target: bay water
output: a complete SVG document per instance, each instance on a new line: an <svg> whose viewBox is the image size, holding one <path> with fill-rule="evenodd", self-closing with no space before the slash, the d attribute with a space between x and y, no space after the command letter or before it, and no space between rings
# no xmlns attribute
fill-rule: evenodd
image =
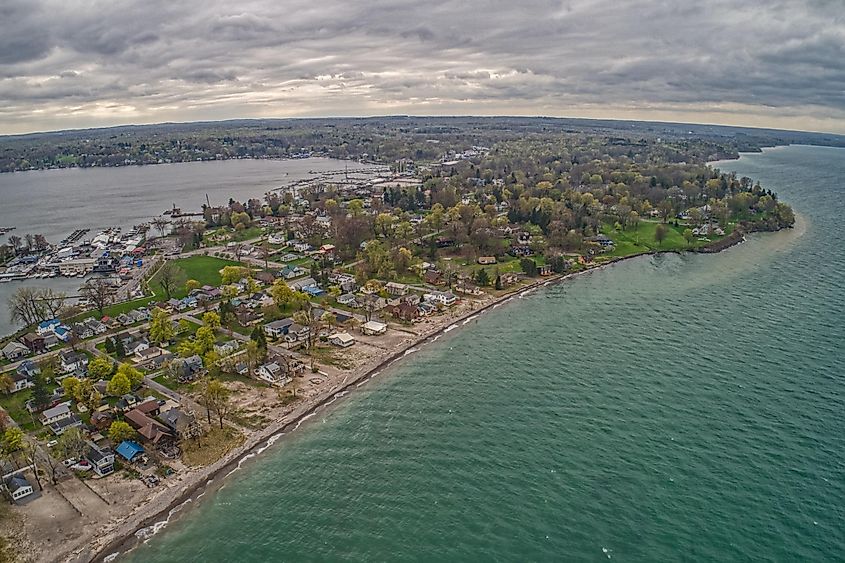
<svg viewBox="0 0 845 563"><path fill-rule="evenodd" d="M101 229L117 226L127 230L134 225L146 222L175 206L186 212L198 212L207 200L213 205L227 205L230 197L243 202L251 198L262 199L267 191L301 180L313 177L312 172L355 171L366 167L356 162L322 158L310 158L295 160L233 160L106 168L61 169L0 174L0 227L16 227L15 231L0 236L0 243L5 243L10 235L43 234L49 242L56 244L77 229L93 229L87 237L92 237ZM72 294L81 285L79 280L39 279L0 283L0 336L10 333L18 326L9 319L6 299L20 286L49 287Z"/></svg>
<svg viewBox="0 0 845 563"><path fill-rule="evenodd" d="M663 255L638 258L515 298L409 356L233 474L225 485L124 558L133 561L607 561L833 561L845 558L845 251L841 242L845 234L845 149L794 146L768 150L717 165L760 180L794 206L800 218L795 230L750 236L747 242L717 255Z"/></svg>

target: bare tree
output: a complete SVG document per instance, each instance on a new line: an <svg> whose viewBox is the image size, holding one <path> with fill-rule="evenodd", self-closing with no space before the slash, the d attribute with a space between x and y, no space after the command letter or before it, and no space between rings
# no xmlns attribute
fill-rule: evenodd
<svg viewBox="0 0 845 563"><path fill-rule="evenodd" d="M90 303L95 306L100 315L104 315L104 309L109 305L114 302L115 290L106 278L96 278L89 281L86 285L81 288L81 295Z"/></svg>
<svg viewBox="0 0 845 563"><path fill-rule="evenodd" d="M171 262L167 262L159 271L157 278L158 282L165 294L168 300L171 296L172 292L185 283L185 274L183 270Z"/></svg>
<svg viewBox="0 0 845 563"><path fill-rule="evenodd" d="M43 303L39 299L39 290L29 287L20 287L8 298L7 303L11 321L27 325L33 324L42 320L45 314Z"/></svg>
<svg viewBox="0 0 845 563"><path fill-rule="evenodd" d="M168 230L170 223L165 217L161 216L156 216L151 222L152 226L157 230L160 236L164 236Z"/></svg>

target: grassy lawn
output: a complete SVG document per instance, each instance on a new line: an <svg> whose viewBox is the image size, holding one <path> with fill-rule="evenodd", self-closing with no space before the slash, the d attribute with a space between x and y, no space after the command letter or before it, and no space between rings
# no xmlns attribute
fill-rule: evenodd
<svg viewBox="0 0 845 563"><path fill-rule="evenodd" d="M330 365L343 369L349 369L351 366L350 362L345 358L343 356L342 350L331 345L317 345L312 349L311 354L319 364Z"/></svg>
<svg viewBox="0 0 845 563"><path fill-rule="evenodd" d="M171 263L181 269L185 272L186 280L192 279L197 281L202 285L220 286L221 282L220 270L226 266L242 266L243 264L234 261L226 260L209 256L191 256L193 257L173 260ZM164 292L158 282L158 274L150 281L150 286L159 300L164 300L165 297ZM175 290L172 297L179 299L187 296L187 291L184 285Z"/></svg>
<svg viewBox="0 0 845 563"><path fill-rule="evenodd" d="M648 221L642 220L635 229L618 230L609 224L603 224L602 233L614 240L616 245L614 250L602 256L619 257L650 251L680 251L705 245L708 242L693 240L690 246L683 236L684 230L690 227L683 224L676 225L666 224L667 230L665 239L659 244L655 239L655 231L660 223L656 221ZM720 240L721 236L710 235L710 241ZM730 233L733 226L729 225L725 232Z"/></svg>
<svg viewBox="0 0 845 563"><path fill-rule="evenodd" d="M241 433L231 427L225 426L222 430L217 426L213 426L203 437L193 440L187 440L183 442L182 455L182 461L188 466L199 467L208 465L218 460L231 450L243 443L244 437Z"/></svg>
<svg viewBox="0 0 845 563"><path fill-rule="evenodd" d="M35 423L34 425L32 415L25 409L25 403L31 396L31 390L23 390L10 395L0 395L0 405L9 415L19 425L26 431L32 431L41 425Z"/></svg>

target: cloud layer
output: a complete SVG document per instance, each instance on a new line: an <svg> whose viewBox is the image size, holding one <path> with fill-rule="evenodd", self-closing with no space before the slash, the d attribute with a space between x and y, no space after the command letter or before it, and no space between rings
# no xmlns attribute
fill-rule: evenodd
<svg viewBox="0 0 845 563"><path fill-rule="evenodd" d="M131 123L248 117L408 114L506 114L636 118L725 123L845 132L845 13L840 0L721 0L680 2L671 0L467 1L371 0L367 2L280 0L215 1L84 2L45 0L5 0L0 7L0 133Z"/></svg>

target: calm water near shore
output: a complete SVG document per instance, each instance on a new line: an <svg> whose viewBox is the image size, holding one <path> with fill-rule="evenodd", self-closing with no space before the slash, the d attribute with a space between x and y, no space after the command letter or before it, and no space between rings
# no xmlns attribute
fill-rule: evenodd
<svg viewBox="0 0 845 563"><path fill-rule="evenodd" d="M133 225L148 221L174 205L185 211L199 212L207 194L212 205L227 204L230 197L244 201L250 198L262 198L267 191L295 181L312 177L310 171L322 172L361 169L362 165L356 162L319 158L296 160L235 160L108 168L66 169L0 174L0 227L18 227L9 235L42 234L52 243L57 243L77 228L92 228L91 237L99 230L114 226L130 229ZM13 332L6 305L8 296L20 285L48 286L65 291L72 291L80 285L78 281L35 280L0 284L0 336ZM6 236L0 235L0 244L7 241Z"/></svg>
<svg viewBox="0 0 845 563"><path fill-rule="evenodd" d="M721 165L758 179L791 203L803 219L794 231L752 236L748 242L717 255L664 255L637 259L517 298L421 350L311 422L230 477L225 486L128 556L131 561L600 561L658 561L837 560L845 553L845 327L843 220L845 216L845 150L789 146Z"/></svg>

